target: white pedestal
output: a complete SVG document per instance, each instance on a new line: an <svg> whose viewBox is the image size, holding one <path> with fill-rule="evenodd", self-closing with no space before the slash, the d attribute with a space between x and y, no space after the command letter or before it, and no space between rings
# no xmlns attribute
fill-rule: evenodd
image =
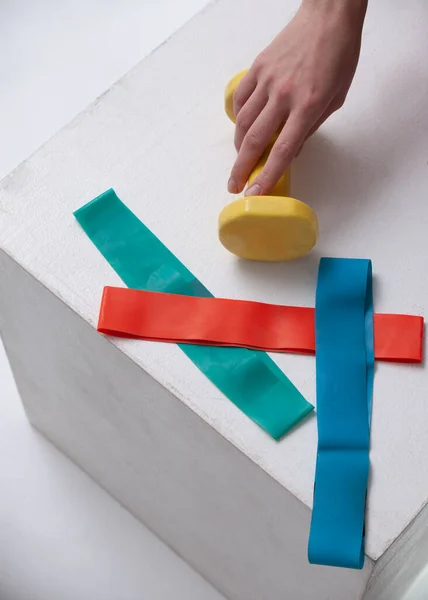
<svg viewBox="0 0 428 600"><path fill-rule="evenodd" d="M229 199L224 189L234 156L232 127L223 112L222 93L229 76L247 66L294 11L298 2L270 0L249 5L245 0L219 0L191 22L4 180L0 188L0 318L4 342L30 421L232 600L358 600L398 600L422 552L427 527L424 506L428 499L426 368L381 363L376 369L365 569L361 572L310 566L306 557L316 449L316 421L314 415L277 444L220 394L175 346L103 338L95 329L103 286L122 284L76 223L71 212L109 187L146 223L215 295L313 306L319 256L371 257L375 275L375 310L427 314L428 296L426 227L428 223L426 137L428 130L428 51L423 0L408 6L383 0L370 7L359 70L346 106L308 144L293 170L293 194L314 206L320 221L320 240L316 250L303 261L281 265L241 263L224 251L216 237L217 214ZM308 399L315 402L314 361L313 357L273 356Z"/></svg>

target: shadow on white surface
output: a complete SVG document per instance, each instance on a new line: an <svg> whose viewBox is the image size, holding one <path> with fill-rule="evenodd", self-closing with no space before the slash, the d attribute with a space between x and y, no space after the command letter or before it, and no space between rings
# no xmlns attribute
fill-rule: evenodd
<svg viewBox="0 0 428 600"><path fill-rule="evenodd" d="M428 596L428 564L422 571L410 587L402 600L427 600Z"/></svg>
<svg viewBox="0 0 428 600"><path fill-rule="evenodd" d="M27 421L1 344L0 349L0 378L1 384L0 431L0 600L93 600L99 598L106 600L170 600L180 598L188 600L220 600L224 598L106 493L32 428Z"/></svg>

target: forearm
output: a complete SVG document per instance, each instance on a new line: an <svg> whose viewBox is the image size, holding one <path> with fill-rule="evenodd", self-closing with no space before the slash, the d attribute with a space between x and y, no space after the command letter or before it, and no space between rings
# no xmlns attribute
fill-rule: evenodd
<svg viewBox="0 0 428 600"><path fill-rule="evenodd" d="M363 26L368 0L301 0L301 6L291 21L256 59L234 93L234 113L236 117L235 142L238 153L229 182L229 192L237 193L241 192L257 162L271 142L273 136L279 132L262 172L254 179L246 194L255 195L269 194L301 148L306 139L316 131L329 116L343 105L356 70L360 51Z"/></svg>
<svg viewBox="0 0 428 600"><path fill-rule="evenodd" d="M302 0L301 7L308 10L339 18L347 18L354 22L356 26L362 27L367 9L368 0Z"/></svg>

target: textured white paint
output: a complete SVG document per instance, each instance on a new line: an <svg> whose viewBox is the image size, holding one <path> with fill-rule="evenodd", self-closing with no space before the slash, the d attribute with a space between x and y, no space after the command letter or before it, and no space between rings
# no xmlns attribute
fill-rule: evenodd
<svg viewBox="0 0 428 600"><path fill-rule="evenodd" d="M322 234L315 252L303 260L289 265L260 265L239 262L225 252L216 239L216 215L228 199L224 186L234 157L232 127L222 112L222 90L229 76L246 65L290 16L298 3L273 0L248 5L244 0L220 0L129 74L3 182L0 194L0 238L3 249L93 326L96 323L102 286L121 283L70 217L70 212L110 186L216 295L313 306L319 255L367 256L373 259L375 278L375 303L377 312L427 313L428 281L422 276L428 264L424 243L428 221L427 189L428 71L427 6L422 0L409 4L380 0L369 7L360 66L347 104L306 147L293 169L293 195L309 202L317 210ZM377 560L424 506L428 498L426 368L380 364L376 369L372 438L372 473L369 498L367 554ZM230 404L196 369L175 346L117 340L117 346L306 505L311 505L316 443L315 417L310 418L277 445ZM315 362L311 357L277 356L273 357L310 401L315 401Z"/></svg>
<svg viewBox="0 0 428 600"><path fill-rule="evenodd" d="M141 600L142 592L151 600L170 600L180 598L196 600L220 600L224 598L183 561L29 425L17 392L4 350L0 343L0 600ZM0 47L2 52L0 87L0 179L28 156L115 81L169 36L205 4L204 0L123 0L119 3L102 0L7 0L0 3ZM0 278L0 297L5 282Z"/></svg>
<svg viewBox="0 0 428 600"><path fill-rule="evenodd" d="M226 600L130 514L30 426L25 416L11 375L1 369L0 408L1 413L0 428L0 596L1 600L141 600L143 589L148 600ZM7 361L0 343L0 362Z"/></svg>
<svg viewBox="0 0 428 600"><path fill-rule="evenodd" d="M362 571L314 567L307 562L307 534L311 511L262 470L107 340L96 334L93 328L0 251L0 271L5 288L0 297L0 311L5 345L27 413L32 423L89 473L133 514L145 523L231 600L281 600L285 597L297 600L360 600L373 566L369 559Z"/></svg>

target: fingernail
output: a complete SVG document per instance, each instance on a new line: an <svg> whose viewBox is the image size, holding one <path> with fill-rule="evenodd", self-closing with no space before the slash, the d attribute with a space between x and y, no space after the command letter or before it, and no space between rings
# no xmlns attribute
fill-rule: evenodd
<svg viewBox="0 0 428 600"><path fill-rule="evenodd" d="M231 177L228 182L228 191L233 194L237 194L238 192L238 187L236 181Z"/></svg>
<svg viewBox="0 0 428 600"><path fill-rule="evenodd" d="M261 188L259 184L254 184L248 188L245 193L245 196L257 196L261 194Z"/></svg>

